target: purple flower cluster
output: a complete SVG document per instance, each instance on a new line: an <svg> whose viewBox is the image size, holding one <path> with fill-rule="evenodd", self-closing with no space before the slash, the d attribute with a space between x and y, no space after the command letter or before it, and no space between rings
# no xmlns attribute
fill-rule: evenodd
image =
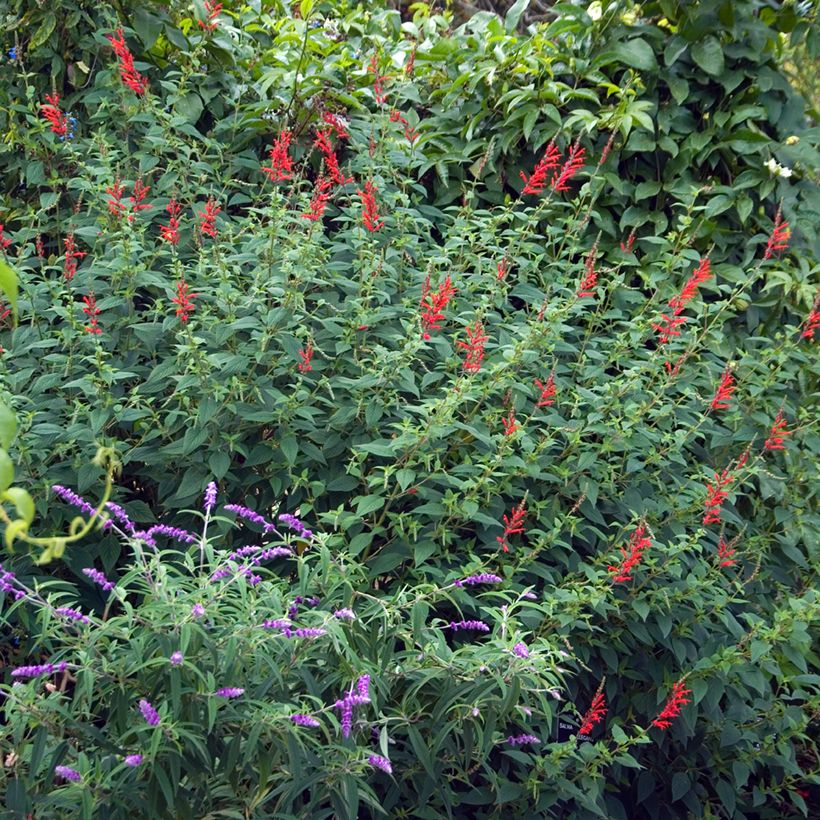
<svg viewBox="0 0 820 820"><path fill-rule="evenodd" d="M261 515L250 509L241 505L231 503L224 506L224 510L235 513L239 517L263 527L266 532L275 529L274 525Z"/></svg>
<svg viewBox="0 0 820 820"><path fill-rule="evenodd" d="M312 531L306 527L302 521L292 514L284 513L278 516L279 521L305 539L310 540L313 536Z"/></svg>
<svg viewBox="0 0 820 820"><path fill-rule="evenodd" d="M529 651L526 645L522 642L518 642L513 648L513 653L519 657L524 658L529 658Z"/></svg>
<svg viewBox="0 0 820 820"><path fill-rule="evenodd" d="M522 597L529 600L537 600L538 596L534 593L530 591L529 591L522 593Z"/></svg>
<svg viewBox="0 0 820 820"><path fill-rule="evenodd" d="M293 723L302 726L315 728L321 725L319 720L312 716L304 714L293 714L290 718Z"/></svg>
<svg viewBox="0 0 820 820"><path fill-rule="evenodd" d="M54 493L64 501L79 509L90 517L96 513L96 508L80 496L71 490L61 485L54 484L51 488Z"/></svg>
<svg viewBox="0 0 820 820"><path fill-rule="evenodd" d="M340 711L340 720L343 738L347 738L351 734L353 713L354 706L370 703L369 690L370 676L365 674L359 677L356 684L356 692L351 691L343 698L338 700L334 703L334 707Z"/></svg>
<svg viewBox="0 0 820 820"><path fill-rule="evenodd" d="M372 766L380 769L388 774L392 774L392 767L390 762L386 757L374 754L368 757L368 763Z"/></svg>
<svg viewBox="0 0 820 820"><path fill-rule="evenodd" d="M132 535L134 534L136 529L134 524L121 506L113 502L109 501L105 506L112 514L114 518L118 520L123 526L126 532Z"/></svg>
<svg viewBox="0 0 820 820"><path fill-rule="evenodd" d="M78 782L82 779L80 773L71 767L59 765L55 767L55 773L62 778L69 781Z"/></svg>
<svg viewBox="0 0 820 820"><path fill-rule="evenodd" d="M341 608L343 609L336 610L333 614L335 618L345 620L355 620L356 616L352 609L348 608Z"/></svg>
<svg viewBox="0 0 820 820"><path fill-rule="evenodd" d="M291 622L287 619L270 619L263 622L261 626L266 629L272 629L281 630L291 627Z"/></svg>
<svg viewBox="0 0 820 820"><path fill-rule="evenodd" d="M312 607L318 606L321 601L318 597L314 596L309 597L297 596L293 599L293 603L288 607L288 617L293 618L297 617L299 604L300 605L304 603Z"/></svg>
<svg viewBox="0 0 820 820"><path fill-rule="evenodd" d="M289 627L282 627L280 630L283 635L288 638L315 638L326 634L326 629L315 627L303 627L292 629Z"/></svg>
<svg viewBox="0 0 820 820"><path fill-rule="evenodd" d="M11 676L15 678L33 678L45 675L50 675L59 672L63 672L67 667L67 663L63 661L57 664L48 663L40 665L23 666L15 669L11 672Z"/></svg>
<svg viewBox="0 0 820 820"><path fill-rule="evenodd" d="M463 578L454 582L454 585L459 587L467 585L474 585L488 583L502 583L503 579L497 575L489 573L480 573Z"/></svg>
<svg viewBox="0 0 820 820"><path fill-rule="evenodd" d="M210 515L216 504L217 494L217 486L215 482L211 481L207 486L204 496L204 510L206 515Z"/></svg>
<svg viewBox="0 0 820 820"><path fill-rule="evenodd" d="M0 562L0 591L10 594L17 600L25 597L26 593L22 590L14 586L16 579L15 575L11 572L6 570Z"/></svg>
<svg viewBox="0 0 820 820"><path fill-rule="evenodd" d="M506 738L507 743L514 746L530 744L538 744L541 742L539 737L529 734L523 734L515 736L512 735Z"/></svg>
<svg viewBox="0 0 820 820"><path fill-rule="evenodd" d="M196 603L192 608L191 613L193 617L198 618L204 616L205 612L205 607L200 603Z"/></svg>
<svg viewBox="0 0 820 820"><path fill-rule="evenodd" d="M215 693L216 696L229 699L239 697L243 695L245 691L245 688L231 687L224 687L219 689Z"/></svg>
<svg viewBox="0 0 820 820"><path fill-rule="evenodd" d="M460 621L451 621L447 627L444 627L454 631L463 630L475 630L483 632L490 632L489 626L482 621L478 620L464 620Z"/></svg>
<svg viewBox="0 0 820 820"><path fill-rule="evenodd" d="M90 618L82 613L78 610L68 607L55 608L55 613L64 617L86 624L90 624Z"/></svg>
<svg viewBox="0 0 820 820"><path fill-rule="evenodd" d="M83 568L81 572L97 584L105 591L110 591L114 589L114 583L110 582L102 572L92 567L87 568Z"/></svg>
<svg viewBox="0 0 820 820"><path fill-rule="evenodd" d="M151 726L157 726L160 722L160 716L156 709L152 706L150 702L142 698L139 702L139 708L146 722Z"/></svg>
<svg viewBox="0 0 820 820"><path fill-rule="evenodd" d="M170 661L171 665L177 667L182 665L184 659L183 655L181 651L175 651L170 657Z"/></svg>
<svg viewBox="0 0 820 820"><path fill-rule="evenodd" d="M147 530L133 533L134 537L139 538L144 541L150 546L156 548L157 544L154 536L159 535L164 535L184 543L191 544L197 543L197 537L183 529L163 524L158 524L151 527Z"/></svg>
<svg viewBox="0 0 820 820"><path fill-rule="evenodd" d="M143 760L143 756L137 753L137 754L128 755L124 759L125 765L132 767L140 766Z"/></svg>

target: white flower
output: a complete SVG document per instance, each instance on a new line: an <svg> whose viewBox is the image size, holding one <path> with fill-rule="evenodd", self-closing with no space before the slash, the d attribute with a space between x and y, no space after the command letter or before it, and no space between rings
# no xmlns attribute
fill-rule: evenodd
<svg viewBox="0 0 820 820"><path fill-rule="evenodd" d="M771 158L763 165L769 170L772 175L781 177L788 178L792 175L792 170L789 168L781 165L773 158Z"/></svg>
<svg viewBox="0 0 820 820"><path fill-rule="evenodd" d="M603 14L603 10L601 2L595 2L591 3L587 10L587 14L594 22L600 20Z"/></svg>

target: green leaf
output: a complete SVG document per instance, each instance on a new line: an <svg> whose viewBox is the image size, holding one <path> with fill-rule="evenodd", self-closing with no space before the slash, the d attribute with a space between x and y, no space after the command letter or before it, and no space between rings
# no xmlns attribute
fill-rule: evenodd
<svg viewBox="0 0 820 820"><path fill-rule="evenodd" d="M690 780L688 775L683 772L677 772L673 775L671 784L672 798L673 802L679 800L690 791Z"/></svg>
<svg viewBox="0 0 820 820"><path fill-rule="evenodd" d="M722 779L717 782L715 789L719 796L727 811L727 817L733 817L735 813L736 801L736 794L735 787L728 780Z"/></svg>
<svg viewBox="0 0 820 820"><path fill-rule="evenodd" d="M296 462L299 450L299 447L295 436L291 434L286 434L280 441L280 447L288 465L292 467Z"/></svg>
<svg viewBox="0 0 820 820"><path fill-rule="evenodd" d="M48 12L44 17L39 27L33 36L29 44L29 49L32 50L38 48L46 42L56 27L57 19L56 15L52 12Z"/></svg>
<svg viewBox="0 0 820 820"><path fill-rule="evenodd" d="M695 63L707 73L713 76L720 75L724 70L724 56L722 46L715 36L710 35L704 38L693 45L691 49L691 55Z"/></svg>
<svg viewBox="0 0 820 820"><path fill-rule="evenodd" d="M518 25L520 20L530 3L530 0L517 0L509 9L505 17L505 30L508 34L514 32Z"/></svg>
<svg viewBox="0 0 820 820"><path fill-rule="evenodd" d="M25 533L28 529L28 524L23 520L18 519L14 520L6 526L5 535L5 543L9 550L13 550L13 542L20 534Z"/></svg>
<svg viewBox="0 0 820 820"><path fill-rule="evenodd" d="M18 283L18 278L15 270L8 265L4 260L0 259L0 288L11 306L16 321L17 309Z"/></svg>
<svg viewBox="0 0 820 820"><path fill-rule="evenodd" d="M193 124L197 122L204 108L202 100L198 94L192 92L177 100L174 110L188 122Z"/></svg>
<svg viewBox="0 0 820 820"><path fill-rule="evenodd" d="M8 449L11 445L15 437L17 428L16 417L12 410L6 404L0 403L0 447Z"/></svg>
<svg viewBox="0 0 820 820"><path fill-rule="evenodd" d="M10 487L3 492L2 496L3 500L9 500L15 507L20 518L24 520L27 525L32 522L35 514L35 506L31 497L27 491L19 487Z"/></svg>
<svg viewBox="0 0 820 820"><path fill-rule="evenodd" d="M633 68L643 71L653 71L657 69L657 63L653 49L643 38L635 38L631 40L617 44L613 50L622 63Z"/></svg>
<svg viewBox="0 0 820 820"><path fill-rule="evenodd" d="M685 79L675 76L671 76L666 80L674 99L680 105L689 97L689 84Z"/></svg>
<svg viewBox="0 0 820 820"><path fill-rule="evenodd" d="M14 479L14 467L11 459L4 449L0 449L0 492L6 491L11 485Z"/></svg>

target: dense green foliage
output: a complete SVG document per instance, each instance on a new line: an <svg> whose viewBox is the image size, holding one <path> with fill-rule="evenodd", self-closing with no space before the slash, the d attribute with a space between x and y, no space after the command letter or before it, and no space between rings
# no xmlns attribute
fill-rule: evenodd
<svg viewBox="0 0 820 820"><path fill-rule="evenodd" d="M146 554L143 542L99 529L42 571L7 530L4 565L42 590L2 611L7 627L21 638L12 665L67 661L66 691L42 697L43 678L12 690L6 730L17 759L3 770L10 811L64 814L82 789L84 812L126 816L148 798L157 814L188 816L350 816L446 816L660 817L669 815L768 817L806 808L807 789L819 783L817 749L808 724L820 705L820 662L811 645L818 623L816 364L809 318L817 292L817 132L778 64L788 40L813 55L818 35L804 7L757 2L601 3L601 16L564 2L545 23L517 33L524 2L502 19L484 12L453 29L448 16L331 4L227 3L209 30L203 5L17 3L0 73L0 220L20 285L18 325L3 332L2 396L17 414L16 478L38 503L31 534L63 531L74 514L47 491L55 482L99 497L98 447L116 448L123 465L115 499L139 525L193 526L205 484L218 480L222 497L260 511L297 512L318 534L314 544L265 571L253 586L239 572L217 589L207 579L240 540L224 515L211 523L207 568L198 572L199 548ZM378 695L351 739L290 725L286 716L306 698L325 707L365 672ZM260 620L281 617L294 595L321 597L323 607L299 625L330 625L329 634L301 644L259 635ZM525 181L552 142L566 158L583 147L585 159L562 190L525 195ZM149 90L139 96L124 86L108 38L120 25ZM323 127L342 168L321 219L310 220L320 180L333 171L313 140ZM609 710L586 744L563 735L558 720L579 722L601 687ZM77 600L99 612L93 626L56 630L52 607ZM649 727L681 678L692 699L667 730ZM81 570L95 562L124 589L106 605ZM168 730L147 730L134 702L167 700ZM42 113L54 90L76 123L55 135ZM274 182L269 147L287 129L293 166ZM442 623L483 618L493 633L450 641ZM504 581L479 594L451 583L470 572L494 572ZM148 740L151 766L130 770L113 762ZM363 747L390 756L393 778L363 766ZM83 783L54 786L53 768L78 763ZM242 686L246 696L214 710L214 687ZM716 522L706 500L722 475L727 493ZM181 206L178 245L166 241L172 200ZM367 183L372 185L381 228L367 230ZM191 602L208 596L208 627L189 618ZM643 533L649 541L626 572L615 570ZM525 731L542 743L513 749L503 739ZM786 423L785 450L769 447L778 417ZM343 626L330 613L351 605L358 620ZM521 530L503 534L516 509L526 510ZM167 656L184 643L185 666L172 669ZM211 230L201 224L208 205L220 208ZM519 639L529 645L530 661L510 653ZM430 304L453 287L433 322ZM731 375L728 401L712 400Z"/></svg>

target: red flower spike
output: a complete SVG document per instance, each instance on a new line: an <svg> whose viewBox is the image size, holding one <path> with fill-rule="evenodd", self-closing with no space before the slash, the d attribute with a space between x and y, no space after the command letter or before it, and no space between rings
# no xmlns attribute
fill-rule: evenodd
<svg viewBox="0 0 820 820"><path fill-rule="evenodd" d="M322 218L327 203L330 197L330 192L332 185L331 181L326 177L322 176L316 179L313 195L310 204L310 211L306 213L301 214L301 217L313 221L317 221Z"/></svg>
<svg viewBox="0 0 820 820"><path fill-rule="evenodd" d="M584 716L578 734L581 736L588 736L596 724L600 723L606 715L607 709L604 693L600 691L595 694L590 707Z"/></svg>
<svg viewBox="0 0 820 820"><path fill-rule="evenodd" d="M540 161L536 164L535 168L529 178L521 171L520 176L525 184L522 194L528 194L541 195L548 183L547 178L550 171L554 171L559 165L561 156L561 152L555 145L553 140L548 145L544 155Z"/></svg>
<svg viewBox="0 0 820 820"><path fill-rule="evenodd" d="M576 144L570 148L567 160L561 168L560 172L554 175L551 185L553 190L557 192L569 191L568 183L571 179L584 165L585 149Z"/></svg>
<svg viewBox="0 0 820 820"><path fill-rule="evenodd" d="M613 574L612 583L626 582L632 580L632 571L641 563L644 553L651 545L651 539L646 536L646 526L642 523L632 534L626 547L621 547L622 561L618 566L608 566L608 570Z"/></svg>
<svg viewBox="0 0 820 820"><path fill-rule="evenodd" d="M787 250L790 236L789 223L782 221L781 211L779 207L776 214L772 232L768 240L764 255L764 261L769 259L777 252Z"/></svg>
<svg viewBox="0 0 820 820"><path fill-rule="evenodd" d="M508 260L506 256L497 264L497 281L504 281L508 273Z"/></svg>
<svg viewBox="0 0 820 820"><path fill-rule="evenodd" d="M133 221L134 217L138 211L150 209L154 206L143 202L150 191L150 187L145 185L141 179L137 179L134 184L133 192L129 199L131 203L131 213L129 216L129 221Z"/></svg>
<svg viewBox="0 0 820 820"><path fill-rule="evenodd" d="M541 382L538 378L534 380L535 386L540 390L540 394L535 406L538 408L549 406L555 403L554 397L555 397L557 390L555 383L554 372L551 372L546 383Z"/></svg>
<svg viewBox="0 0 820 820"><path fill-rule="evenodd" d="M282 130L270 149L269 153L270 165L261 167L261 170L268 175L271 180L275 182L287 180L292 178L293 160L288 154L289 146L292 138L292 134L288 129Z"/></svg>
<svg viewBox="0 0 820 820"><path fill-rule="evenodd" d="M718 559L720 567L727 567L735 565L736 561L734 559L735 550L733 549L732 544L727 542L723 536L721 536L718 545Z"/></svg>
<svg viewBox="0 0 820 820"><path fill-rule="evenodd" d="M119 28L113 35L106 35L118 59L121 82L139 96L145 94L149 84L148 79L142 76L135 68L133 62L133 57L124 39L123 29Z"/></svg>
<svg viewBox="0 0 820 820"><path fill-rule="evenodd" d="M4 302L0 299L0 323L4 323L5 321L12 313L11 309L7 307Z"/></svg>
<svg viewBox="0 0 820 820"><path fill-rule="evenodd" d="M218 235L218 230L216 227L216 217L221 211L221 207L216 205L216 202L213 197L209 197L204 210L197 212L201 219L199 227L202 234L215 239Z"/></svg>
<svg viewBox="0 0 820 820"><path fill-rule="evenodd" d="M728 365L723 372L720 383L712 400L710 406L712 410L724 410L729 408L729 401L736 387L733 374L731 369Z"/></svg>
<svg viewBox="0 0 820 820"><path fill-rule="evenodd" d="M117 218L121 217L127 210L127 206L122 200L124 193L124 186L119 180L115 180L105 191L109 196L107 203L109 213L113 214Z"/></svg>
<svg viewBox="0 0 820 820"><path fill-rule="evenodd" d="M410 56L406 64L405 69L405 75L409 76L413 74L414 70L415 61L418 44L414 43Z"/></svg>
<svg viewBox="0 0 820 820"><path fill-rule="evenodd" d="M577 298L592 297L596 296L593 289L597 284L597 273L595 266L598 245L597 241L591 249L585 261L585 273L577 292Z"/></svg>
<svg viewBox="0 0 820 820"><path fill-rule="evenodd" d="M511 516L503 515L503 520L505 527L503 536L496 537L497 542L500 544L504 552L509 552L509 545L507 540L510 535L519 534L524 532L523 522L526 515L525 501L521 501L518 505L512 508L511 512Z"/></svg>
<svg viewBox="0 0 820 820"><path fill-rule="evenodd" d="M463 369L467 372L479 372L480 370L484 355L484 346L489 337L484 334L484 329L481 321L477 319L473 327L467 327L466 332L468 337L468 341L458 341L457 346L464 349L466 353Z"/></svg>
<svg viewBox="0 0 820 820"><path fill-rule="evenodd" d="M171 299L172 302L177 305L176 314L183 323L187 323L190 314L196 309L193 300L199 294L191 293L187 283L183 277L177 284L177 296Z"/></svg>
<svg viewBox="0 0 820 820"><path fill-rule="evenodd" d="M389 78L389 76L380 74L378 67L377 55L374 54L371 58L368 68L368 72L374 75L373 87L374 95L377 104L381 105L385 102L387 97L383 87L383 82Z"/></svg>
<svg viewBox="0 0 820 820"><path fill-rule="evenodd" d="M506 417L502 418L502 422L504 429L504 434L506 438L514 434L520 427L517 422L515 415L514 409L511 408Z"/></svg>
<svg viewBox="0 0 820 820"><path fill-rule="evenodd" d="M390 122L400 122L404 127L404 135L411 144L418 138L418 132L411 127L407 119L397 110L393 110L390 114Z"/></svg>
<svg viewBox="0 0 820 820"><path fill-rule="evenodd" d="M206 13L206 20L199 20L197 21L200 28L204 30L212 31L216 28L218 24L216 19L221 12L223 7L223 3L215 3L210 0L205 0L204 5Z"/></svg>
<svg viewBox="0 0 820 820"><path fill-rule="evenodd" d="M620 248L622 252L627 253L631 253L633 248L636 237L635 229L633 229L628 236L626 243L620 241Z"/></svg>
<svg viewBox="0 0 820 820"><path fill-rule="evenodd" d="M98 324L97 316L101 313L97 306L96 300L93 290L86 296L82 298L85 305L82 312L89 317L89 324L84 328L88 333L99 335L102 331Z"/></svg>
<svg viewBox="0 0 820 820"><path fill-rule="evenodd" d="M181 207L175 198L172 198L165 209L169 215L169 221L167 225L160 225L160 234L162 239L172 245L177 245L180 238L179 229L180 221L178 216L181 211Z"/></svg>
<svg viewBox="0 0 820 820"><path fill-rule="evenodd" d="M689 278L683 287L680 293L670 299L668 305L673 315L663 314L661 322L653 324L653 328L659 335L658 344L662 345L668 343L672 337L680 336L679 326L685 322L686 318L680 315L697 293L698 287L711 277L711 262L707 257L702 259L698 267Z"/></svg>
<svg viewBox="0 0 820 820"><path fill-rule="evenodd" d="M801 334L801 338L806 338L813 341L815 331L820 329L820 296L818 296L803 326Z"/></svg>
<svg viewBox="0 0 820 820"><path fill-rule="evenodd" d="M764 443L764 450L785 450L784 438L791 435L791 431L785 429L787 424L782 410L780 410L777 415L770 430L769 434Z"/></svg>
<svg viewBox="0 0 820 820"><path fill-rule="evenodd" d="M446 306L458 290L452 284L449 274L443 282L439 284L437 291L431 294L430 277L427 276L422 288L422 294L420 302L422 325L423 330L422 335L425 340L429 340L431 336L431 331L440 330Z"/></svg>
<svg viewBox="0 0 820 820"><path fill-rule="evenodd" d="M369 179L365 184L365 189L357 191L362 203L362 218L364 225L368 231L372 232L380 230L384 226L384 221L379 219L378 206L375 199L375 194L377 190L373 184Z"/></svg>
<svg viewBox="0 0 820 820"><path fill-rule="evenodd" d="M345 177L340 168L337 157L329 141L330 129L322 129L317 131L314 146L323 154L326 168L333 182L339 185L343 185L353 181L353 177Z"/></svg>
<svg viewBox="0 0 820 820"><path fill-rule="evenodd" d="M0 223L0 249L5 250L12 244L12 240L4 235L4 229L5 227L3 223Z"/></svg>
<svg viewBox="0 0 820 820"><path fill-rule="evenodd" d="M61 111L59 106L60 102L60 98L59 94L55 93L52 95L46 94L45 97L47 104L40 106L40 110L41 116L49 122L51 131L58 136L65 138L68 133L69 127L69 122L68 115Z"/></svg>
<svg viewBox="0 0 820 820"><path fill-rule="evenodd" d="M67 282L71 281L76 273L78 265L77 260L86 256L87 252L80 252L76 250L76 245L73 232L65 236L64 245L64 254L65 258L64 265L64 277Z"/></svg>
<svg viewBox="0 0 820 820"><path fill-rule="evenodd" d="M652 722L652 726L665 730L672 725L672 721L680 715L682 705L692 702L685 696L691 694L691 690L685 688L684 680L681 680L673 684L673 688L662 711Z"/></svg>
<svg viewBox="0 0 820 820"><path fill-rule="evenodd" d="M678 327L686 322L686 317L669 316L668 314L662 314L662 319L660 323L653 324L653 328L659 335L658 343L662 345L668 343L672 337L677 337L681 335Z"/></svg>
<svg viewBox="0 0 820 820"><path fill-rule="evenodd" d="M343 117L335 113L325 111L322 116L322 119L324 123L332 128L338 139L342 140L349 139L349 133L347 130L347 122Z"/></svg>
<svg viewBox="0 0 820 820"><path fill-rule="evenodd" d="M713 480L707 484L707 496L704 504L705 510L703 520L704 525L715 523L721 522L721 507L723 502L728 498L728 493L723 489L727 487L734 481L734 476L731 472L731 466L726 468L720 473L715 472Z"/></svg>
<svg viewBox="0 0 820 820"><path fill-rule="evenodd" d="M305 347L299 350L300 362L297 366L297 368L302 374L312 370L311 360L314 352L313 343L309 341Z"/></svg>

